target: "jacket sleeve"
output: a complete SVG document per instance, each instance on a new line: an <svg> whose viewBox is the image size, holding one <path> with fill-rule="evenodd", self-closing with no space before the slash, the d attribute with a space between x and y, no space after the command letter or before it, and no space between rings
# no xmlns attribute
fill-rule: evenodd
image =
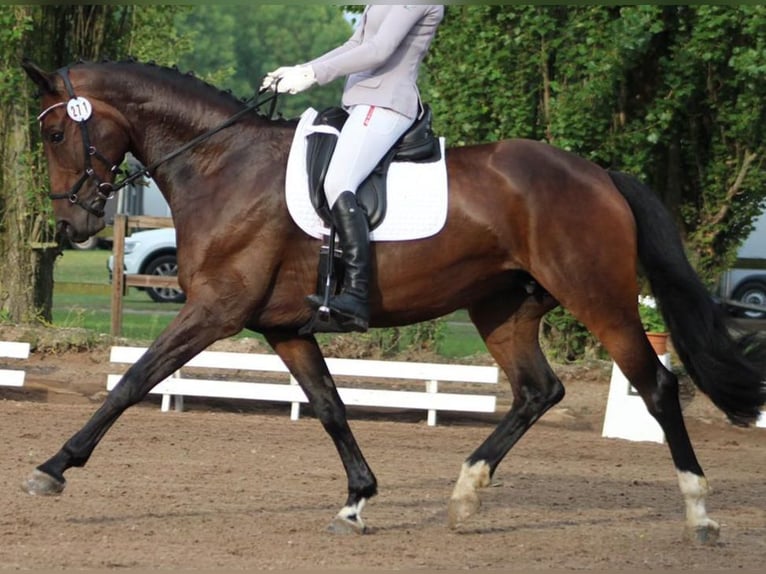
<svg viewBox="0 0 766 574"><path fill-rule="evenodd" d="M398 5L392 7L375 35L371 37L367 34L361 43L362 25L358 29L359 38L357 45L346 48L351 41L347 42L339 49L334 50L328 54L310 62L320 85L326 84L340 77L355 73L374 69L385 63L398 47L412 28L424 15L429 6L417 5Z"/></svg>
<svg viewBox="0 0 766 574"><path fill-rule="evenodd" d="M362 36L362 30L363 26L361 24L356 27L356 29L350 38L344 44L308 62L308 64L315 68L318 63L333 59L357 47L361 44Z"/></svg>

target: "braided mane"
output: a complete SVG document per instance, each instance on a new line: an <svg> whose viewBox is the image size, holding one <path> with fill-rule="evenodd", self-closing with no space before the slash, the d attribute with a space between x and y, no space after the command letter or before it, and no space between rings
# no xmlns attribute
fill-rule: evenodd
<svg viewBox="0 0 766 574"><path fill-rule="evenodd" d="M163 66L153 61L143 62L131 57L124 60L114 61L106 59L99 62L80 60L71 66L72 69L81 66L99 67L104 66L123 67L127 70L135 70L136 73L145 75L177 87L185 93L195 94L200 97L213 100L227 106L233 106L237 109L242 109L251 98L240 98L234 95L230 89L223 90L201 79L193 71L183 72L176 66ZM259 111L258 116L264 119L269 119ZM277 119L282 122L282 117Z"/></svg>

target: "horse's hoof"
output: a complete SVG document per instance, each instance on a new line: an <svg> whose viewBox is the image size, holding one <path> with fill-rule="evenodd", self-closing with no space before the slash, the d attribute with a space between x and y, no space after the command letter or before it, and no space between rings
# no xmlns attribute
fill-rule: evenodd
<svg viewBox="0 0 766 574"><path fill-rule="evenodd" d="M685 538L693 543L704 545L714 545L718 540L720 532L720 528L718 524L712 520L708 520L706 524L698 525L691 527L687 526L685 530Z"/></svg>
<svg viewBox="0 0 766 574"><path fill-rule="evenodd" d="M474 491L473 493L464 495L459 498L452 498L449 503L448 512L449 528L456 529L471 517L479 512L481 502L479 497Z"/></svg>
<svg viewBox="0 0 766 574"><path fill-rule="evenodd" d="M35 469L27 480L24 481L21 486L24 491L31 495L48 496L60 494L65 489L66 482L58 480L50 475L37 469Z"/></svg>
<svg viewBox="0 0 766 574"><path fill-rule="evenodd" d="M360 520L351 519L340 516L336 516L327 528L328 532L335 534L340 534L344 535L353 534L364 534L368 531L366 527Z"/></svg>

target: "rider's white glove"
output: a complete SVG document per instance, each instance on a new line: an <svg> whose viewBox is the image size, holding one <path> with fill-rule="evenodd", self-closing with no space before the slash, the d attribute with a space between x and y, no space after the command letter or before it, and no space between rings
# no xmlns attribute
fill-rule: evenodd
<svg viewBox="0 0 766 574"><path fill-rule="evenodd" d="M261 90L265 90L271 88L276 81L281 78L284 73L292 67L289 66L280 67L273 71L268 73L265 77L261 85Z"/></svg>
<svg viewBox="0 0 766 574"><path fill-rule="evenodd" d="M297 94L313 86L317 82L313 68L309 65L300 65L287 68L280 68L273 73L280 72L280 76L275 76L274 80L269 87L279 93Z"/></svg>

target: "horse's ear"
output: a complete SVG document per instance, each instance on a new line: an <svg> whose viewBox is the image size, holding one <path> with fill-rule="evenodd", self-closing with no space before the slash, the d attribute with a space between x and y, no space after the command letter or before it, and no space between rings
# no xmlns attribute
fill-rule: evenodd
<svg viewBox="0 0 766 574"><path fill-rule="evenodd" d="M56 89L54 88L53 75L40 68L37 64L26 58L24 58L21 64L23 68L32 81L39 87L42 93L56 93Z"/></svg>

